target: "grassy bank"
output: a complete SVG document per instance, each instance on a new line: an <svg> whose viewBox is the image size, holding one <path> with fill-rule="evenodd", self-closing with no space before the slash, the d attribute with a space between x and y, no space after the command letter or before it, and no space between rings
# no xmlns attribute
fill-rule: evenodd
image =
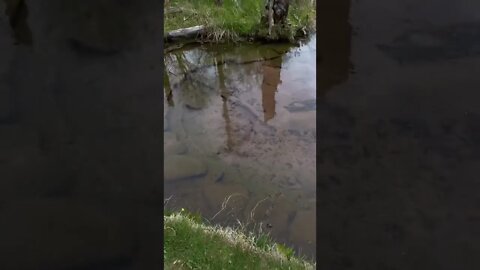
<svg viewBox="0 0 480 270"><path fill-rule="evenodd" d="M164 256L166 269L293 269L314 269L314 265L293 255L293 251L285 246L278 244L274 244L266 235L256 236L252 234L247 234L235 229L207 225L194 216L181 212L170 214L164 216Z"/></svg>
<svg viewBox="0 0 480 270"><path fill-rule="evenodd" d="M210 41L220 41L231 40L236 41L246 39L263 39L267 38L267 30L265 26L260 25L261 14L264 9L264 0L224 0L222 6L217 6L214 0L171 0L165 8L165 20L164 27L165 33L178 29L200 25L206 26L206 32L202 39ZM315 30L315 20L316 12L315 1L305 0L291 0L288 21L289 28L280 30L278 34L278 38L294 39L296 37L304 36Z"/></svg>

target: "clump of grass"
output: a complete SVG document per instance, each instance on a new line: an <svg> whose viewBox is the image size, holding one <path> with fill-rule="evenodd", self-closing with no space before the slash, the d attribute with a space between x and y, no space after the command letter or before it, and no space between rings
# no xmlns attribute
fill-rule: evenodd
<svg viewBox="0 0 480 270"><path fill-rule="evenodd" d="M274 243L268 235L263 234L245 233L238 229L228 227L224 228L206 224L187 211L184 210L164 216L164 237L165 245L164 249L165 269L172 269L314 269L314 264L294 256L293 250L283 245Z"/></svg>
<svg viewBox="0 0 480 270"><path fill-rule="evenodd" d="M224 28L216 26L208 26L205 31L205 33L199 39L203 42L211 42L218 43L224 41L232 41L236 42L240 40L240 39L239 35L235 32L226 28Z"/></svg>
<svg viewBox="0 0 480 270"><path fill-rule="evenodd" d="M315 11L314 1L304 0L292 1L290 8L287 27L283 28L277 27L273 30L273 35L268 38L268 30L265 26L260 24L264 1L254 0L224 0L222 6L217 6L214 0L198 0L194 1L182 0L172 0L169 5L165 9L165 20L164 27L165 33L174 30L203 24L206 28L206 32L200 39L203 41L215 42L230 41L238 41L244 39L293 39L311 32L315 29Z"/></svg>
<svg viewBox="0 0 480 270"><path fill-rule="evenodd" d="M315 0L313 5L308 1L297 1L297 5L292 5L289 12L288 19L290 26L290 28L294 36L298 37L302 37L307 35L307 34L315 31L316 23L316 8L315 4L316 2Z"/></svg>

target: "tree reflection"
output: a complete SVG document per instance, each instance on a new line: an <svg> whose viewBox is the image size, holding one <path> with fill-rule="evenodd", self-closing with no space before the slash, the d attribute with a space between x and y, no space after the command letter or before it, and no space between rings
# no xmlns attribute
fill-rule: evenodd
<svg viewBox="0 0 480 270"><path fill-rule="evenodd" d="M281 82L280 76L281 70L282 58L276 58L275 59L267 61L263 64L263 79L261 88L262 92L262 105L264 113L264 121L266 122L271 119L275 116L275 104L276 106L275 96L278 86Z"/></svg>

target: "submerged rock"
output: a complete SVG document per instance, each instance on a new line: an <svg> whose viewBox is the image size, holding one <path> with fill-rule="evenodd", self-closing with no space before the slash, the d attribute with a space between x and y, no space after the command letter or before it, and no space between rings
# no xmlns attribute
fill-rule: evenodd
<svg viewBox="0 0 480 270"><path fill-rule="evenodd" d="M174 133L169 132L165 132L164 135L164 154L167 155L175 155L180 154L178 155L184 154L188 151L187 147L179 141L176 138Z"/></svg>
<svg viewBox="0 0 480 270"><path fill-rule="evenodd" d="M213 182L217 183L224 182L225 178L224 166L225 165L220 162L214 161L208 161L208 165L209 169L208 174L205 179L209 182Z"/></svg>
<svg viewBox="0 0 480 270"><path fill-rule="evenodd" d="M312 111L316 110L316 101L317 100L313 99L312 100L298 101L293 102L286 106L284 107L290 112L301 112Z"/></svg>
<svg viewBox="0 0 480 270"><path fill-rule="evenodd" d="M166 155L164 162L164 177L165 181L173 181L184 180L198 177L202 177L206 175L208 170L206 163L200 160L193 157L180 155L172 155L170 156Z"/></svg>

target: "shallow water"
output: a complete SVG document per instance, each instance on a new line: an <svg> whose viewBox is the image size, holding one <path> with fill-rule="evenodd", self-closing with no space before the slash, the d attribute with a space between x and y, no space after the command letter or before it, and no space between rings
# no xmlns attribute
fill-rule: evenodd
<svg viewBox="0 0 480 270"><path fill-rule="evenodd" d="M167 72L166 89L172 93L171 98L165 100L164 114L165 178L165 198L171 197L166 207L175 208L185 207L192 211L197 211L214 222L235 226L237 219L243 223L270 233L276 240L294 246L297 251L311 258L315 253L315 242L316 120L316 40L314 36L296 48L287 44L257 44L196 46L175 51L165 56Z"/></svg>

